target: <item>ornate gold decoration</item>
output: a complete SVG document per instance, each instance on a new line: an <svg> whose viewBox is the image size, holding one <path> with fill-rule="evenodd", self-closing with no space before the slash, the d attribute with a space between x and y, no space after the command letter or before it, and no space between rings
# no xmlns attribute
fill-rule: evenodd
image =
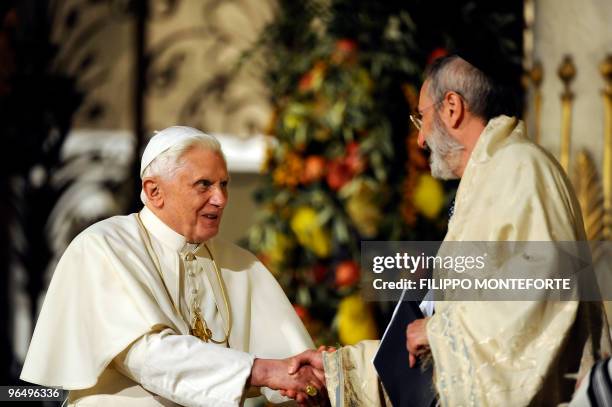
<svg viewBox="0 0 612 407"><path fill-rule="evenodd" d="M229 348L229 338L231 333L232 323L230 306L221 272L217 265L212 253L205 243L203 245L212 261L221 290L225 305L228 321L228 327L225 333L225 338L222 340L215 340L212 333L201 314L200 306L193 302L191 308L192 318L190 324L189 333L194 336L206 342L212 342L216 344L224 344ZM137 218L138 224L145 238L145 247L149 256L152 261L166 293L177 315L182 315L176 303L175 303L165 282L161 268L161 264L157 255L154 250L149 233L141 219L139 212ZM187 255L186 260L195 260L196 256L191 252L191 256ZM218 311L221 311L217 303ZM196 251L200 248L199 244Z"/></svg>
<svg viewBox="0 0 612 407"><path fill-rule="evenodd" d="M562 107L561 143L560 162L566 172L568 172L570 159L571 137L571 125L572 103L574 95L570 89L570 85L576 74L576 69L571 56L566 55L563 60L558 70L558 75L564 85L564 90L561 95Z"/></svg>
<svg viewBox="0 0 612 407"><path fill-rule="evenodd" d="M539 61L535 61L533 66L529 73L529 77L534 87L534 130L533 139L536 143L540 144L541 118L542 94L541 90L541 86L543 78L543 70L542 65Z"/></svg>
<svg viewBox="0 0 612 407"><path fill-rule="evenodd" d="M612 239L612 54L609 54L600 66L601 73L604 78L606 85L603 91L604 103L604 113L605 117L604 128L604 142L603 165L603 183L604 205L605 213L604 224L605 228L604 233L606 240Z"/></svg>
<svg viewBox="0 0 612 407"><path fill-rule="evenodd" d="M604 206L604 200L602 190L602 185L594 161L587 151L584 150L579 153L575 163L573 182L580 205L583 217L587 240L590 241L600 241L605 239L605 234L604 219L605 215ZM593 260L596 261L601 254L599 249L600 245L595 244L593 247Z"/></svg>
<svg viewBox="0 0 612 407"><path fill-rule="evenodd" d="M260 74L267 61L254 59L237 72L233 70L243 51L252 47L253 39L257 38L266 24L274 19L277 1L271 0L248 1L244 0L201 1L150 0L151 15L148 21L148 30L146 56L148 60L145 127L146 132L166 127L168 123L181 123L211 132L244 136L263 133L272 109L269 99L268 90Z"/></svg>
<svg viewBox="0 0 612 407"><path fill-rule="evenodd" d="M190 335L197 337L205 342L213 340L212 332L207 326L201 314L199 307L193 310L194 314L191 323L190 331Z"/></svg>
<svg viewBox="0 0 612 407"><path fill-rule="evenodd" d="M522 119L525 124L525 133L524 133L526 137L530 137L529 127L527 125L529 122L529 112L531 104L526 102L523 109L523 114ZM530 82L530 78L529 71L525 70L521 76L521 86L525 94L529 93ZM409 118L412 119L412 116Z"/></svg>

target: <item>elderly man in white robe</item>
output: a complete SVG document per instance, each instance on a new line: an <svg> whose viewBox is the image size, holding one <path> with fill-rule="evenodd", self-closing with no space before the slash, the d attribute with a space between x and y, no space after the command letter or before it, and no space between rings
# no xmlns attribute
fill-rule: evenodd
<svg viewBox="0 0 612 407"><path fill-rule="evenodd" d="M239 406L248 396L263 394L272 402L289 401L275 390L290 390L302 403L322 389L323 374L312 369L291 376L287 374L288 357L313 347L312 341L278 283L265 267L249 252L216 237L228 198L228 173L224 156L216 139L193 128L174 126L157 133L147 145L141 161L142 197L145 206L139 213L109 218L91 226L73 240L58 263L38 319L21 375L24 381L70 390L68 404L80 406L106 405L135 406Z"/></svg>
<svg viewBox="0 0 612 407"><path fill-rule="evenodd" d="M457 54L437 60L430 67L420 93L417 117L411 117L419 131L419 145L429 147L432 175L444 179L462 178L456 196L454 212L444 242L565 241L584 241L585 237L579 204L562 169L550 155L525 137L523 122L509 116L498 86L490 76ZM575 384L567 376L583 376L594 361L610 351L610 337L600 302L554 301L431 301L420 304L427 318L417 320L407 326L406 337L411 367L421 357L433 361L435 389L441 406L503 406L554 405L570 399ZM391 405L378 381L371 360L378 347L378 341L366 341L353 346L344 347L333 353L306 352L294 360L290 372L297 371L300 365L310 365L325 369L327 389L333 406L366 405Z"/></svg>

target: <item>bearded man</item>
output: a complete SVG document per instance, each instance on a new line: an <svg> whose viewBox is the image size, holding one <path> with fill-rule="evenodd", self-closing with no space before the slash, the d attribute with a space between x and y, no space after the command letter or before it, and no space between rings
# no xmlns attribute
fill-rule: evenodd
<svg viewBox="0 0 612 407"><path fill-rule="evenodd" d="M235 245L216 238L228 196L229 177L224 156L216 139L193 128L174 126L157 133L148 143L141 160L142 199L145 206L139 213L113 217L94 224L76 237L64 253L55 271L38 319L20 379L33 383L70 390L69 405L150 406L239 406L247 396L263 393L270 401L285 402L275 389L291 390L300 401L322 388L323 376L311 369L289 377L287 357L312 347L312 341L276 280L253 255Z"/></svg>
<svg viewBox="0 0 612 407"><path fill-rule="evenodd" d="M506 90L489 70L476 66L457 54L436 60L429 68L420 93L417 117L410 117L418 129L419 146L431 149L430 163L432 175L442 179L460 179L453 212L444 242L565 241L584 241L585 237L580 208L565 174L558 164L548 153L525 137L523 123L514 117ZM593 362L611 348L608 331L600 302L558 301L428 301L420 305L427 318L414 321L405 329L411 367L420 358L428 357L433 363L435 388L439 403L444 406L508 406L553 405L570 400L574 385L566 376L572 374L582 376ZM321 354L306 352L292 365L291 372L296 371L300 364L324 367L329 397L333 406L364 405L391 405L379 384L371 360L379 345L376 340L342 348L336 352Z"/></svg>

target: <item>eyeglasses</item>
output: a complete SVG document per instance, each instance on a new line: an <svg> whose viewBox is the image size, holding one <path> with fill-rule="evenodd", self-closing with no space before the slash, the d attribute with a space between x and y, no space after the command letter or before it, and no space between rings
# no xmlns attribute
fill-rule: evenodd
<svg viewBox="0 0 612 407"><path fill-rule="evenodd" d="M422 123L422 118L414 116L417 115L421 116L420 115L419 113L415 113L415 115L410 114L409 117L411 121L416 128L419 132L421 131Z"/></svg>
<svg viewBox="0 0 612 407"><path fill-rule="evenodd" d="M422 116L425 111L435 106L441 102L442 101L438 101L426 107L419 112L413 113L415 114L410 114L409 117L411 121L417 129L419 131L421 131L422 125L423 116Z"/></svg>

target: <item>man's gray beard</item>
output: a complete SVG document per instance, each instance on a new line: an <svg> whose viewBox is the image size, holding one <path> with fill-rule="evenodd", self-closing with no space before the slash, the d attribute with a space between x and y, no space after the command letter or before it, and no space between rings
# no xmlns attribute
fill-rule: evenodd
<svg viewBox="0 0 612 407"><path fill-rule="evenodd" d="M461 161L461 152L464 148L459 142L452 137L446 129L443 123L435 111L432 130L427 138L426 143L431 152L430 157L430 163L431 173L433 177L444 180L456 179L460 177L456 173Z"/></svg>

